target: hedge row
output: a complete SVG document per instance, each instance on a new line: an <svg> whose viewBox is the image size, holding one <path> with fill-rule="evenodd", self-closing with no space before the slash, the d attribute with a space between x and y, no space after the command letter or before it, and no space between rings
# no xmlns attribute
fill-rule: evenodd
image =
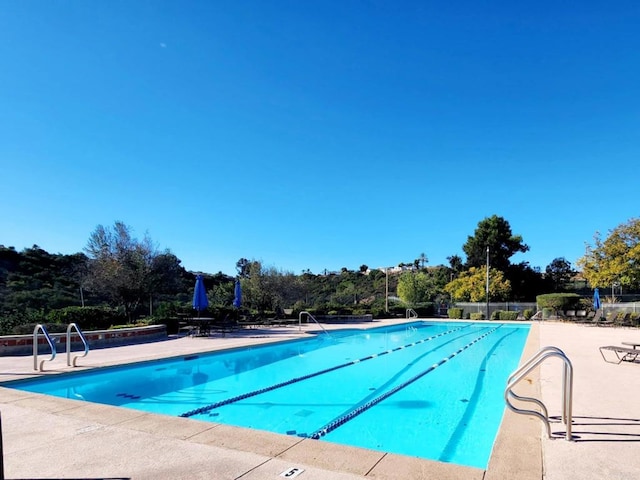
<svg viewBox="0 0 640 480"><path fill-rule="evenodd" d="M547 308L555 310L572 310L576 309L581 299L580 295L573 293L554 293L550 294L537 295L536 300L539 308L543 309Z"/></svg>

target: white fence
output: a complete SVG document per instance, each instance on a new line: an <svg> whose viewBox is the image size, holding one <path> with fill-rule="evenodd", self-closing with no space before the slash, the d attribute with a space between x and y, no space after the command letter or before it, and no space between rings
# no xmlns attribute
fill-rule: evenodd
<svg viewBox="0 0 640 480"><path fill-rule="evenodd" d="M614 311L621 311L627 313L635 313L640 312L640 302L619 302L617 303L602 303L601 305L603 312L607 313Z"/></svg>
<svg viewBox="0 0 640 480"><path fill-rule="evenodd" d="M524 312L524 310L531 309L534 313L538 310L535 302L489 302L489 313L488 317L486 316L487 304L484 302L456 302L453 307L463 309L463 318L466 318L466 315L472 313L480 312L485 314L485 318L490 318L492 312L497 310L506 311L515 311Z"/></svg>
<svg viewBox="0 0 640 480"><path fill-rule="evenodd" d="M523 312L528 309L533 310L534 313L540 310L535 302L489 302L489 319L492 312L498 310ZM608 315L612 312L636 313L640 312L640 302L619 302L615 303L601 303L604 315ZM456 302L452 307L463 309L463 319L467 314L480 312L486 315L487 304L483 302ZM559 312L560 315L565 312Z"/></svg>

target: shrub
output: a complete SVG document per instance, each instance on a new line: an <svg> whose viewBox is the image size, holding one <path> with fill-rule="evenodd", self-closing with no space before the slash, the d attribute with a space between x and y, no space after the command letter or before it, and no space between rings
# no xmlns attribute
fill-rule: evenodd
<svg viewBox="0 0 640 480"><path fill-rule="evenodd" d="M482 312L472 312L474 313L470 313L469 316L471 320L484 320L484 313Z"/></svg>
<svg viewBox="0 0 640 480"><path fill-rule="evenodd" d="M41 324L43 322L37 322L33 323L25 323L17 326L13 328L12 334L19 335L28 335L33 334L35 328L37 324ZM48 333L62 333L66 332L67 326L65 325L53 323L43 323Z"/></svg>
<svg viewBox="0 0 640 480"><path fill-rule="evenodd" d="M154 310L154 317L159 320L164 320L173 318L177 317L178 312L182 311L181 305L177 302L160 302Z"/></svg>
<svg viewBox="0 0 640 480"><path fill-rule="evenodd" d="M405 317L406 315L406 307L407 306L396 303L394 304L390 304L389 307L389 314L394 317Z"/></svg>
<svg viewBox="0 0 640 480"><path fill-rule="evenodd" d="M75 323L83 330L100 330L107 329L115 324L126 323L126 317L116 310L105 307L83 307L73 306L56 310L52 310L47 316L47 321L51 323L67 325L71 323Z"/></svg>
<svg viewBox="0 0 640 480"><path fill-rule="evenodd" d="M539 308L548 308L556 311L575 310L579 303L581 297L577 294L573 293L555 293L551 294L547 294L539 295L535 298Z"/></svg>
<svg viewBox="0 0 640 480"><path fill-rule="evenodd" d="M46 319L44 313L39 310L29 309L25 311L16 311L5 313L0 318L0 335L23 334L22 331L26 334L32 333L37 323L46 324ZM23 327L23 325L28 325L27 327Z"/></svg>
<svg viewBox="0 0 640 480"><path fill-rule="evenodd" d="M448 311L448 318L453 319L462 319L464 310L461 308L449 308Z"/></svg>
<svg viewBox="0 0 640 480"><path fill-rule="evenodd" d="M519 313L518 311L500 311L499 314L499 318L500 320L509 321L513 321L517 320Z"/></svg>
<svg viewBox="0 0 640 480"><path fill-rule="evenodd" d="M363 315L370 314L371 312L371 308L367 305L359 305L355 307L354 306L352 313L354 315Z"/></svg>
<svg viewBox="0 0 640 480"><path fill-rule="evenodd" d="M413 308L420 318L433 317L435 313L435 308L433 302L425 302L415 305Z"/></svg>
<svg viewBox="0 0 640 480"><path fill-rule="evenodd" d="M593 309L593 299L591 298L581 298L578 302L576 308L577 310L592 311Z"/></svg>
<svg viewBox="0 0 640 480"><path fill-rule="evenodd" d="M308 311L309 307L305 302L301 301L298 301L294 303L292 311L292 316L297 319L301 311Z"/></svg>
<svg viewBox="0 0 640 480"><path fill-rule="evenodd" d="M109 328L112 330L125 328L138 327L143 327L152 325L156 323L153 317L145 317L140 319L135 322L121 325L113 325Z"/></svg>
<svg viewBox="0 0 640 480"><path fill-rule="evenodd" d="M494 310L491 315L491 320L512 321L517 320L519 313L518 311Z"/></svg>
<svg viewBox="0 0 640 480"><path fill-rule="evenodd" d="M530 320L531 318L535 313L533 309L525 309L523 313L523 318L524 316L525 320Z"/></svg>

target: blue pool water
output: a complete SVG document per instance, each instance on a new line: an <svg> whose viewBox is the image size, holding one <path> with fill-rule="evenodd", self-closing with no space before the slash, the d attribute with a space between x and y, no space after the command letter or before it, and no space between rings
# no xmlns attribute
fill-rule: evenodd
<svg viewBox="0 0 640 480"><path fill-rule="evenodd" d="M516 369L529 329L527 324L415 322L409 325L363 330L342 330L313 338L223 352L216 352L74 374L7 383L3 386L63 397L263 430L476 467L486 468L504 410L503 392L508 375Z"/></svg>

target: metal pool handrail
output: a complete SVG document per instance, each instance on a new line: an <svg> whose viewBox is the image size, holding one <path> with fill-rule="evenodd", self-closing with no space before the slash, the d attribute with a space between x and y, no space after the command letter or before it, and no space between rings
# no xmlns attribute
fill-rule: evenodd
<svg viewBox="0 0 640 480"><path fill-rule="evenodd" d="M553 438L551 434L549 420L548 411L545 405L540 400L530 397L524 397L516 395L512 390L526 375L548 358L555 357L560 358L563 362L562 403L562 420L566 427L566 432L565 436L566 440L572 440L572 405L573 383L573 368L571 362L561 349L553 346L548 346L542 348L527 361L509 377L504 393L504 396L507 407L516 413L532 415L540 419L545 425L548 437ZM534 410L520 409L514 406L510 401L510 397L523 401L535 403L541 408L542 413Z"/></svg>
<svg viewBox="0 0 640 480"><path fill-rule="evenodd" d="M66 336L66 350L67 366L72 366L71 357L71 333L72 329L75 329L80 338L84 345L84 351L83 355L78 355L74 356L73 361L73 366L76 367L76 363L78 358L84 357L88 355L89 349L88 343L84 335L79 328L76 323L72 323L68 325Z"/></svg>
<svg viewBox="0 0 640 480"><path fill-rule="evenodd" d="M55 358L56 354L55 340L50 336L45 326L41 324L37 324L34 329L33 336L33 354L34 370L43 371L43 365L46 360L42 360L38 369L38 332L42 331L51 349L51 356L47 361L51 361Z"/></svg>
<svg viewBox="0 0 640 480"><path fill-rule="evenodd" d="M410 308L406 309L406 317L407 319L412 318L418 318L418 314L417 313L414 309Z"/></svg>
<svg viewBox="0 0 640 480"><path fill-rule="evenodd" d="M332 338L328 331L317 321L313 315L306 311L301 311L299 314L299 331L301 331L301 327L302 315L305 314L315 322L330 338Z"/></svg>

